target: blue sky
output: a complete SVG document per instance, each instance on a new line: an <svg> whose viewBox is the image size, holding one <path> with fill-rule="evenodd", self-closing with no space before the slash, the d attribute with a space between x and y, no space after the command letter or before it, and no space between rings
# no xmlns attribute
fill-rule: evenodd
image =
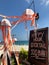
<svg viewBox="0 0 49 65"><path fill-rule="evenodd" d="M0 14L2 14L8 16L17 16L15 15L20 16L21 16L25 9L27 9L30 4L32 1L33 0L0 0ZM36 21L38 26L38 28L49 27L49 0L34 0L35 4L35 11L39 13L39 19L40 20ZM18 25L11 31L12 35L15 34L15 37L19 40L27 40L27 33L25 29L24 23L21 23ZM29 35L29 31L33 29L34 28L30 26L31 21L28 21L27 25L28 27L28 33ZM16 19L11 19L13 18L9 19L11 22L14 21L18 20ZM33 5L32 4L31 9L33 9ZM2 17L0 17L0 22L2 19ZM0 37L0 41L1 39L2 41L2 37ZM1 36L1 30L0 32L0 36Z"/></svg>

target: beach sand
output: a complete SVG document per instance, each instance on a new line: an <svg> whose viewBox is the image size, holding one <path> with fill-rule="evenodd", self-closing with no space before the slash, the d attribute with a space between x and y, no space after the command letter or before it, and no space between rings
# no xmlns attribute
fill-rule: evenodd
<svg viewBox="0 0 49 65"><path fill-rule="evenodd" d="M21 49L22 48L27 51L28 51L28 45L13 45L14 52L15 51L20 51Z"/></svg>
<svg viewBox="0 0 49 65"><path fill-rule="evenodd" d="M28 51L28 45L13 45L12 48L13 51L16 52L20 52L20 51L22 48L27 51ZM3 50L0 50L0 57L1 55L2 53L3 55ZM3 45L0 45L1 48Z"/></svg>

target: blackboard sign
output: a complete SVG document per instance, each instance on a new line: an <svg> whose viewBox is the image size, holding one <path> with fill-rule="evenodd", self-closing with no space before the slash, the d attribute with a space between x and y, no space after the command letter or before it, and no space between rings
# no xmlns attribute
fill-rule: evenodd
<svg viewBox="0 0 49 65"><path fill-rule="evenodd" d="M28 58L29 62L35 65L48 65L48 28L41 28L43 29L39 29L35 31L34 30L30 31L30 35L29 44L29 51Z"/></svg>

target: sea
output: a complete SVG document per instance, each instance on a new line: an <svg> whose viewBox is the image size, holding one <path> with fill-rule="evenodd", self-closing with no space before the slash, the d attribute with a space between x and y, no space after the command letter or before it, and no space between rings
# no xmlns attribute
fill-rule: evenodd
<svg viewBox="0 0 49 65"><path fill-rule="evenodd" d="M29 43L29 41L17 41L13 44L20 45L28 45Z"/></svg>

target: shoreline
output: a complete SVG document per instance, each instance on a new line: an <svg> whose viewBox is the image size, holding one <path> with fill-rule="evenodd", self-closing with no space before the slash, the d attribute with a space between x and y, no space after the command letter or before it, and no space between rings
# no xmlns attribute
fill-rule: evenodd
<svg viewBox="0 0 49 65"><path fill-rule="evenodd" d="M27 51L28 51L29 45L13 45L12 48L13 51L16 52L20 52L20 51L22 48ZM1 55L2 53L3 55L3 50L0 50L0 57ZM0 44L0 47L4 46Z"/></svg>
<svg viewBox="0 0 49 65"><path fill-rule="evenodd" d="M16 51L20 51L21 49L22 48L27 51L28 51L28 45L13 45L14 48L16 48Z"/></svg>

